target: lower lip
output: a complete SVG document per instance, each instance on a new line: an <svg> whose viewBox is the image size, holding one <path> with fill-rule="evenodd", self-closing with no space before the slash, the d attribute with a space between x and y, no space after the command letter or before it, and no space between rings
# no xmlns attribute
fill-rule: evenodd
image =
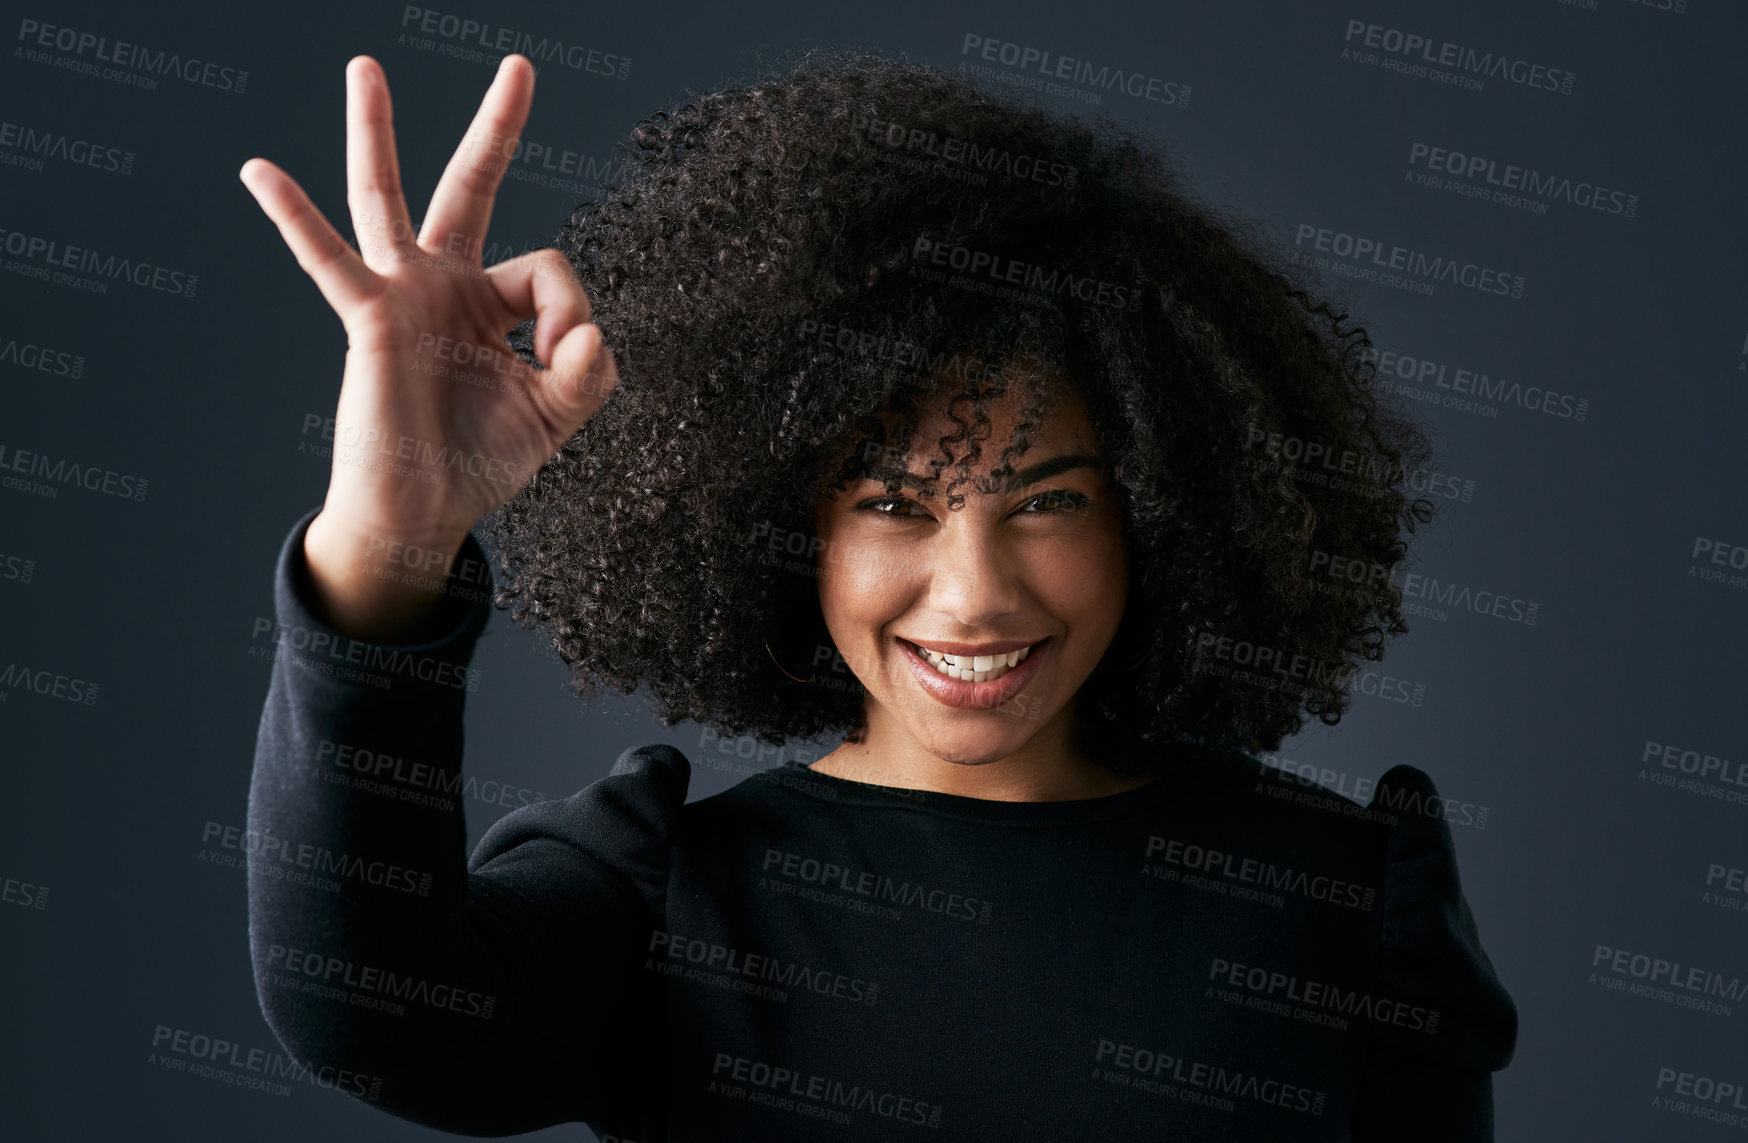
<svg viewBox="0 0 1748 1143"><path fill-rule="evenodd" d="M950 678L939 671L923 658L914 646L900 639L899 643L913 672L925 691L938 701L950 707L967 710L992 710L1015 697L1036 675L1040 658L1050 646L1052 640L1048 637L1033 646L1025 659L999 678L978 682Z"/></svg>

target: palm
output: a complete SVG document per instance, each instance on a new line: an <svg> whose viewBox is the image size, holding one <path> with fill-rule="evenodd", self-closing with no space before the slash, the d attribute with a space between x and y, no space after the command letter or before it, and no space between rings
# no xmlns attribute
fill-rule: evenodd
<svg viewBox="0 0 1748 1143"><path fill-rule="evenodd" d="M349 248L291 178L263 159L250 160L243 177L348 330L349 346L336 418L334 465L327 505L361 527L396 535L458 535L506 499L597 409L618 379L611 358L589 318L589 301L559 251L542 249L484 270L478 258L508 149L525 122L532 92L532 68L523 57L511 56L494 82L434 192L423 226L415 238L400 185L387 85L374 61L358 56L348 67L348 201L359 243ZM551 368L532 372L503 345L506 332L534 316L536 356Z"/></svg>
<svg viewBox="0 0 1748 1143"><path fill-rule="evenodd" d="M461 532L502 502L569 437L577 425L561 418L538 386L538 377L503 345L503 335L519 323L484 279L421 265L394 273L394 288L346 323L350 342L335 427L335 480L349 477L379 505L392 507L393 520ZM497 369L480 364L481 350L496 353Z"/></svg>

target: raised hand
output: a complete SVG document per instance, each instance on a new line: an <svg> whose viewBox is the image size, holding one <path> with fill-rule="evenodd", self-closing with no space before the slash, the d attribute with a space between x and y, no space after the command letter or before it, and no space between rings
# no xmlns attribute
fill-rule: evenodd
<svg viewBox="0 0 1748 1143"><path fill-rule="evenodd" d="M305 535L305 556L331 623L360 638L411 637L434 600L443 575L429 578L430 552L453 557L473 523L512 496L600 406L618 380L613 360L590 316L590 302L561 251L543 248L483 269L480 258L497 188L531 104L534 70L525 56L506 56L460 146L450 158L416 238L401 187L387 81L378 63L365 55L347 64L347 199L359 247L351 248L291 177L265 158L250 158L239 175L345 326L349 343L336 416L332 472L325 504ZM548 368L533 370L503 344L504 335L529 317L535 318L535 354ZM401 574L392 553L418 550L426 576Z"/></svg>

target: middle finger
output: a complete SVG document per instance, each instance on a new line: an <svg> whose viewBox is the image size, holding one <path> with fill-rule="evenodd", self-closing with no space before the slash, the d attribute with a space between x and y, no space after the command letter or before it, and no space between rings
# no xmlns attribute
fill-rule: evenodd
<svg viewBox="0 0 1748 1143"><path fill-rule="evenodd" d="M360 250L367 265L376 270L385 270L412 246L412 229L401 183L394 139L392 109L386 80L379 64L366 55L352 59L347 66L347 159L348 202Z"/></svg>
<svg viewBox="0 0 1748 1143"><path fill-rule="evenodd" d="M520 54L506 55L464 138L447 165L435 191L419 235L419 246L429 252L462 254L478 261L493 207L494 197L530 109L534 73L532 64Z"/></svg>

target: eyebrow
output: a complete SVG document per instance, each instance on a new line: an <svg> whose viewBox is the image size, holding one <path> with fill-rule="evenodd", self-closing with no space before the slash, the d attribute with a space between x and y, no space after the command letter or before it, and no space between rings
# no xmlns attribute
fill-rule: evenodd
<svg viewBox="0 0 1748 1143"><path fill-rule="evenodd" d="M1004 479L1003 486L1007 490L1024 487L1064 472L1084 467L1098 469L1103 468L1105 463L1101 457L1084 454L1066 454L1038 463ZM867 472L863 478L872 481L882 481L889 476L897 479L903 488L922 489L929 480L904 469L889 467L881 470Z"/></svg>
<svg viewBox="0 0 1748 1143"><path fill-rule="evenodd" d="M1105 462L1099 457L1082 454L1066 454L1035 465L1016 474L1012 480L1022 486L1027 485L1070 470L1083 467L1102 468Z"/></svg>

